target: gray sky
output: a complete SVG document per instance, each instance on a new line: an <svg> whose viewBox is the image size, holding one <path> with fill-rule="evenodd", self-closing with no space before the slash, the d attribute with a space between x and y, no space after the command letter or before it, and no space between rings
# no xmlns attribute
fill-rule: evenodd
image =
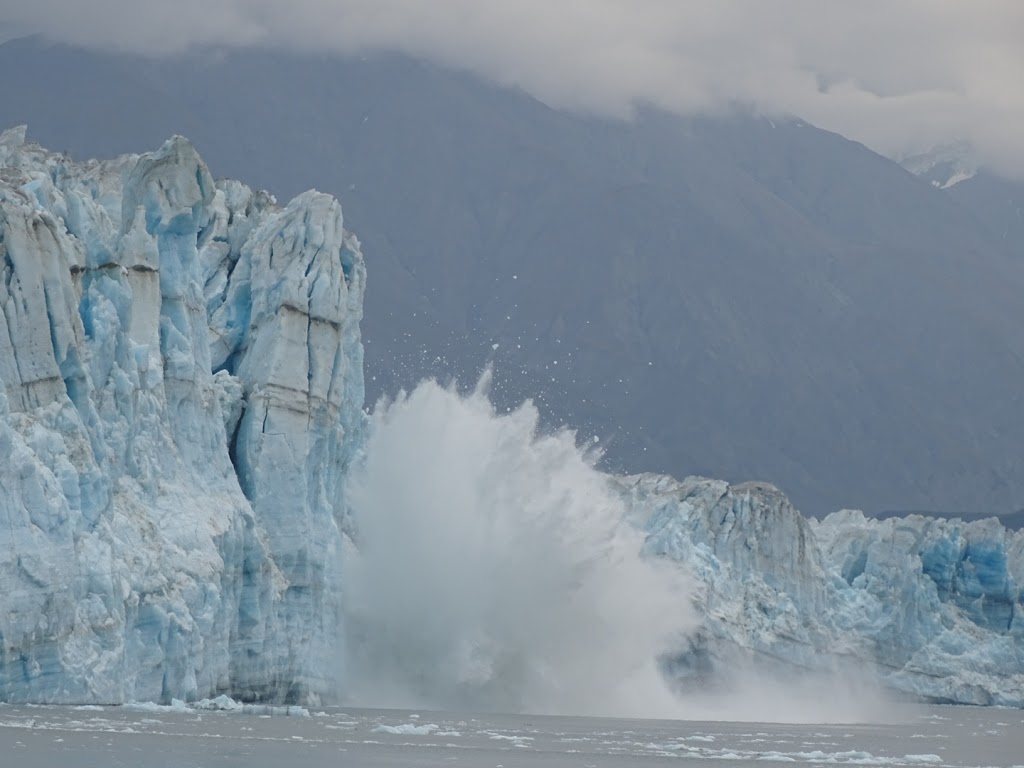
<svg viewBox="0 0 1024 768"><path fill-rule="evenodd" d="M269 45L303 50L354 52L384 48L420 55L519 86L551 105L623 115L637 102L649 102L679 112L716 112L737 103L753 104L765 113L794 114L896 156L960 138L974 142L983 160L1010 175L1024 177L1024 9L1024 0L160 0L0 0L0 20L68 42L163 55L202 45Z"/></svg>

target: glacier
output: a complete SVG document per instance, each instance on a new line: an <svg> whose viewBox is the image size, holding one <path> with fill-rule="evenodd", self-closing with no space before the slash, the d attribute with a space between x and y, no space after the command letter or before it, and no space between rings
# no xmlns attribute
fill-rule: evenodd
<svg viewBox="0 0 1024 768"><path fill-rule="evenodd" d="M338 677L339 557L346 468L364 420L360 323L365 270L357 239L344 230L340 204L329 196L309 191L281 209L270 197L235 182L216 182L189 142L177 136L153 153L82 164L26 143L24 127L0 135L0 496L0 700L111 703L205 698L228 692L241 700L311 701L336 690Z"/></svg>
<svg viewBox="0 0 1024 768"><path fill-rule="evenodd" d="M82 163L26 142L24 127L0 136L0 701L81 704L218 699L291 705L343 699L350 687L380 688L381 679L346 667L355 658L407 663L420 681L444 677L448 662L470 681L498 666L502 631L514 632L515 684L528 682L534 648L547 648L587 680L599 664L623 664L631 649L653 650L640 628L653 608L658 625L688 627L661 660L661 668L678 691L728 689L754 668L784 677L854 668L907 695L934 701L1024 707L1024 640L1021 622L1024 533L1008 531L995 519L969 523L916 516L878 521L845 509L819 521L806 518L771 484L602 474L570 435L538 436L535 409L497 415L480 390L467 398L430 383L371 418L363 409L363 353L360 331L366 271L358 240L346 230L339 201L311 190L282 206L269 194L212 175L188 140L176 136L152 153ZM586 654L584 625L565 619L552 594L586 621L611 622L601 662ZM689 592L670 598L626 549L688 580ZM359 474L368 467L376 479L378 520L359 525ZM347 606L345 586L351 572L387 600ZM345 630L355 614L362 621L361 656L348 653ZM464 680L437 680L455 702L463 700ZM458 552L468 530L487 545L475 553ZM511 687L500 701L545 706ZM547 643L544 633L569 627L574 642ZM411 461L415 472L391 465L397 455ZM500 543L486 539L495 526L507 533ZM403 643L432 642L413 655ZM471 588L476 604L460 599L460 588ZM440 530L457 512L459 527ZM679 622L656 615L678 610Z"/></svg>

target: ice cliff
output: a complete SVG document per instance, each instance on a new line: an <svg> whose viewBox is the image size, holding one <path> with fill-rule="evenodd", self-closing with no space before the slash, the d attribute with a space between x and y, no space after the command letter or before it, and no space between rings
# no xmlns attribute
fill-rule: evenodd
<svg viewBox="0 0 1024 768"><path fill-rule="evenodd" d="M362 353L359 330L365 274L358 242L344 230L338 201L310 191L280 209L269 196L233 182L216 182L191 145L178 136L151 154L81 164L26 143L24 128L0 134L0 584L0 700L48 702L168 701L229 693L243 699L307 701L336 688L340 523L345 502L343 479L362 420Z"/></svg>
<svg viewBox="0 0 1024 768"><path fill-rule="evenodd" d="M614 480L647 535L646 549L649 555L669 557L694 573L695 599L703 626L668 667L686 686L730 686L744 669L772 670L789 679L795 670L876 674L887 687L932 701L1024 707L1024 619L1021 600L1024 581L1024 531L1007 531L995 518L970 523L917 516L876 521L856 511L839 511L819 522L804 518L774 486L759 483L735 484L695 477L680 482L663 476L646 475Z"/></svg>

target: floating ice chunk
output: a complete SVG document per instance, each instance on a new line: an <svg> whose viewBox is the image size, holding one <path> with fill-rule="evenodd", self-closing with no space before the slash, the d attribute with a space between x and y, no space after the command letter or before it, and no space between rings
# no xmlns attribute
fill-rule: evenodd
<svg viewBox="0 0 1024 768"><path fill-rule="evenodd" d="M223 694L213 699L203 699L192 704L192 708L198 710L224 711L235 712L241 711L245 708L244 704L237 702L228 696Z"/></svg>
<svg viewBox="0 0 1024 768"><path fill-rule="evenodd" d="M427 724L419 725L412 723L392 726L384 724L378 725L371 730L375 733L383 733L395 735L430 735L439 729L436 724Z"/></svg>

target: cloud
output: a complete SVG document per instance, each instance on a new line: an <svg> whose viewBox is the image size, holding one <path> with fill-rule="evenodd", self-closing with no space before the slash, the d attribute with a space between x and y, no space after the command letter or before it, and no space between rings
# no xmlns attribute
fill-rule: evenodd
<svg viewBox="0 0 1024 768"><path fill-rule="evenodd" d="M475 72L502 83L518 86L553 106L626 116L636 104L653 104L679 113L717 112L742 103L770 114L793 114L896 156L963 138L975 144L983 160L1006 173L1024 177L1024 22L1024 4L1013 0L560 0L120 0L17 0L19 7L6 12L8 24L73 44L161 55L199 46L271 46L313 51L357 52L378 49L397 50Z"/></svg>

